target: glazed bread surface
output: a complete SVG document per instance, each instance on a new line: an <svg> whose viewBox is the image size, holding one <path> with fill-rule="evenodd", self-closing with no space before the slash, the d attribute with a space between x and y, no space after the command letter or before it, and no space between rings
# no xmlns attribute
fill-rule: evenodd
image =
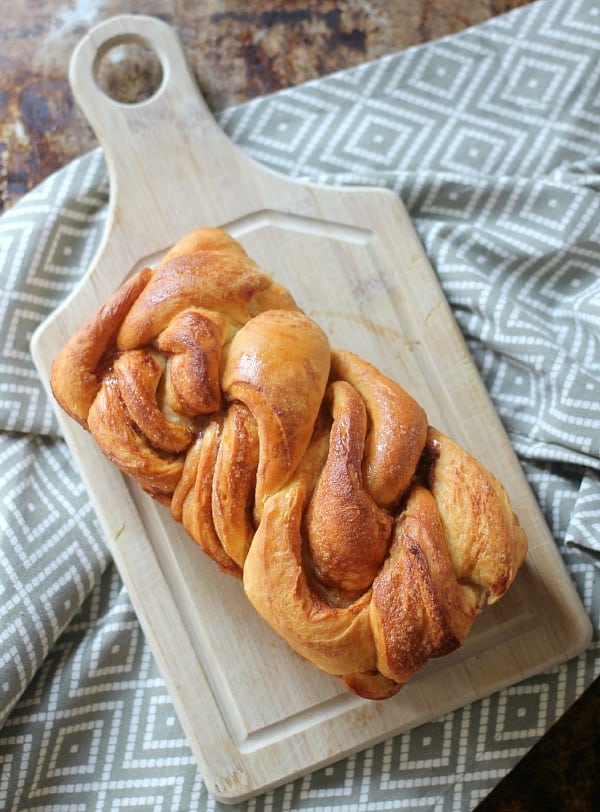
<svg viewBox="0 0 600 812"><path fill-rule="evenodd" d="M153 269L145 268L126 281L69 339L54 362L50 384L60 406L93 435L101 451L154 498L169 507L176 520L221 569L239 578L252 605L297 653L327 673L341 678L350 690L369 699L389 698L432 657L443 656L462 645L477 615L507 591L525 557L528 543L502 485L478 462L430 424L421 406L402 388L352 352L332 349L323 330L300 310L290 293L256 265L236 241L220 229L199 229L180 240Z"/></svg>

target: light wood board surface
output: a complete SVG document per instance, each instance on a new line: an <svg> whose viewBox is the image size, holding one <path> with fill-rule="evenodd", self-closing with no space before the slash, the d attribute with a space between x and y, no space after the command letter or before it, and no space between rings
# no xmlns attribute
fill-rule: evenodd
<svg viewBox="0 0 600 812"><path fill-rule="evenodd" d="M209 791L223 803L238 802L429 720L576 655L589 644L591 626L402 203L387 190L321 188L283 178L255 164L223 136L202 99L172 30L158 19L124 15L101 24L82 40L70 63L73 92L104 148L110 175L109 221L103 243L80 287L35 333L31 348L41 376L47 384L53 359L74 328L97 308L139 266L151 264L183 234L204 225L226 228L262 267L290 290L301 307L325 329L333 346L354 350L401 384L428 410L429 422L449 434L489 468L504 484L531 544L527 560L508 595L481 616L463 648L444 659L433 661L392 699L374 703L349 694L340 682L301 660L261 620L245 598L241 584L217 569L165 510L128 481L99 453L93 440L69 418L57 413L140 621L165 680ZM163 83L152 99L137 105L120 105L103 94L94 81L95 61L113 45L129 41L145 42L155 50L163 66Z"/></svg>

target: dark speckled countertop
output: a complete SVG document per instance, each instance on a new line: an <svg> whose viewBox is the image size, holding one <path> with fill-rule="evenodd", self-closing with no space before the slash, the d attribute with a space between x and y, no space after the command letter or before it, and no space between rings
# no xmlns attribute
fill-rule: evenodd
<svg viewBox="0 0 600 812"><path fill-rule="evenodd" d="M227 0L206 0L196 3L174 0L132 0L127 7L128 12L158 15L174 27L180 37L207 103L215 111L319 76L458 31L534 0L368 0ZM124 10L121 0L14 0L3 5L0 27L0 212L7 209L48 175L97 145L95 137L72 100L67 77L68 62L74 46L89 27ZM479 807L482 812L523 812L540 809L573 811L599 809L598 780L600 761L600 688L597 681ZM152 78L148 65L138 61L127 65L126 100L134 100Z"/></svg>
<svg viewBox="0 0 600 812"><path fill-rule="evenodd" d="M196 4L182 0L132 0L125 5L119 0L12 0L3 4L0 26L0 213L52 172L96 145L95 137L72 100L67 77L68 64L72 50L89 27L122 11L158 15L176 29L209 107L217 111L237 103L460 30L527 3L532 0L368 0L205 0ZM144 64L128 64L130 102L149 78Z"/></svg>

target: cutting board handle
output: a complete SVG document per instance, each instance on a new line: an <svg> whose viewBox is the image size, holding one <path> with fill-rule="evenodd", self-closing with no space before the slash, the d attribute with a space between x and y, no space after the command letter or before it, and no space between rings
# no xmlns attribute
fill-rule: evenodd
<svg viewBox="0 0 600 812"><path fill-rule="evenodd" d="M111 18L94 27L80 42L74 51L70 62L69 79L74 96L102 146L109 171L111 202L120 209L119 215L130 220L140 217L140 209L151 200L158 206L162 200L177 201L177 188L189 190L203 178L202 185L229 165L235 151L235 162L240 162L240 152L225 135L214 119L201 94L177 36L171 27L156 17L127 14ZM132 43L142 44L154 52L162 67L162 81L152 97L138 103L129 104L114 100L97 83L98 64L113 47ZM171 211L171 219L179 213Z"/></svg>

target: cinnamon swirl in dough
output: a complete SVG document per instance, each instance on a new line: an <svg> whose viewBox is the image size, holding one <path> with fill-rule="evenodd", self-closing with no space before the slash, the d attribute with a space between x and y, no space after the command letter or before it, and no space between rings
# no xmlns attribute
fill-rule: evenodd
<svg viewBox="0 0 600 812"><path fill-rule="evenodd" d="M301 312L290 293L261 270L229 235L218 229L202 229L183 237L154 269L145 268L127 281L67 342L54 362L51 385L59 405L93 435L101 451L152 496L168 507L190 536L221 568L239 578L252 605L296 652L365 698L388 698L432 657L443 656L461 645L478 613L506 593L526 555L527 541L502 486L483 466L429 424L424 410L405 390L352 352L332 349L321 327Z"/></svg>

